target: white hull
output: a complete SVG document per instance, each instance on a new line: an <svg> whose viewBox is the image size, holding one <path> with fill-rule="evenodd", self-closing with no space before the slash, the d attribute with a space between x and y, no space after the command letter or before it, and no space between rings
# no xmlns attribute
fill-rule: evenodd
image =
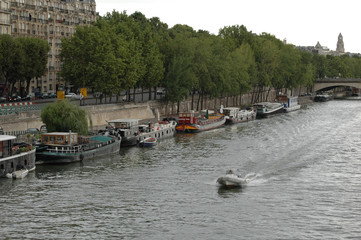
<svg viewBox="0 0 361 240"><path fill-rule="evenodd" d="M8 178L17 179L22 179L26 177L29 171L26 169L22 169L24 170L13 171L15 172L11 173L6 174L6 175Z"/></svg>
<svg viewBox="0 0 361 240"><path fill-rule="evenodd" d="M240 187L247 184L249 180L247 179L242 178L237 175L233 174L226 174L226 175L217 179L217 182L221 185L227 187Z"/></svg>
<svg viewBox="0 0 361 240"><path fill-rule="evenodd" d="M290 107L286 107L285 110L285 112L290 112L299 110L301 107L301 105L297 105Z"/></svg>

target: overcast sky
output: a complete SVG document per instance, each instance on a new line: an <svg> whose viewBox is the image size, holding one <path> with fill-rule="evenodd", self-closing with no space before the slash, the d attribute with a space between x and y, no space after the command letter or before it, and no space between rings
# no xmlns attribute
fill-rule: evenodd
<svg viewBox="0 0 361 240"><path fill-rule="evenodd" d="M121 12L125 10L129 15L137 11L143 13L147 18L158 17L162 22L167 23L170 28L177 24L186 24L196 30L206 30L214 34L218 34L218 30L224 26L243 25L250 31L259 34L263 32L269 33L281 40L286 39L288 43L298 46L315 46L318 40L322 46L326 46L331 50L335 50L339 33L342 33L346 52L361 53L361 0L299 0L97 0L97 11L102 16L114 10Z"/></svg>

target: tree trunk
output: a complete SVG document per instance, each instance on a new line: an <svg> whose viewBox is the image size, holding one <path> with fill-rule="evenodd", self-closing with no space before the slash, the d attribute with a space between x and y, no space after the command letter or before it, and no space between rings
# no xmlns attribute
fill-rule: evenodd
<svg viewBox="0 0 361 240"><path fill-rule="evenodd" d="M270 86L267 92L266 101L268 101L269 94L271 89L271 88Z"/></svg>
<svg viewBox="0 0 361 240"><path fill-rule="evenodd" d="M200 102L200 98L201 96L199 92L198 91L198 95L197 106L196 111L199 111Z"/></svg>
<svg viewBox="0 0 361 240"><path fill-rule="evenodd" d="M142 85L141 92L142 90L142 95L141 100L143 103L144 99L144 95L143 97L144 91L144 87Z"/></svg>
<svg viewBox="0 0 361 240"><path fill-rule="evenodd" d="M194 110L194 91L192 91L192 95L191 106L191 110Z"/></svg>

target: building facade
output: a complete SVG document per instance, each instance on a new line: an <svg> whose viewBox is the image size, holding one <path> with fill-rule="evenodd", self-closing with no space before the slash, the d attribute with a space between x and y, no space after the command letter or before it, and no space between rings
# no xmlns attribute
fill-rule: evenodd
<svg viewBox="0 0 361 240"><path fill-rule="evenodd" d="M0 0L0 34L11 34L11 25L10 18L11 14L10 1L8 0Z"/></svg>
<svg viewBox="0 0 361 240"><path fill-rule="evenodd" d="M61 79L61 68L60 55L62 39L72 36L75 32L77 25L90 25L95 22L97 17L95 0L12 0L7 2L10 7L10 11L6 14L10 15L10 24L11 30L10 34L15 37L26 37L26 36L39 38L48 41L50 48L48 59L48 72L41 78L32 80L29 88L30 94L35 95L42 93L56 92L58 90L62 90L65 84Z"/></svg>

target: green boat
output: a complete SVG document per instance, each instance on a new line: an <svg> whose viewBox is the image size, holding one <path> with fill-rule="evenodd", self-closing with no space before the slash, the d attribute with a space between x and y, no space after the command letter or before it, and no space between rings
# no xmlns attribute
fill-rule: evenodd
<svg viewBox="0 0 361 240"><path fill-rule="evenodd" d="M103 135L89 136L85 137L80 135L79 137L77 133L57 132L45 133L40 135L41 144L37 145L36 150L36 164L47 164L68 163L81 161L99 156L106 155L112 153L119 152L120 148L121 137L109 135L107 136Z"/></svg>

